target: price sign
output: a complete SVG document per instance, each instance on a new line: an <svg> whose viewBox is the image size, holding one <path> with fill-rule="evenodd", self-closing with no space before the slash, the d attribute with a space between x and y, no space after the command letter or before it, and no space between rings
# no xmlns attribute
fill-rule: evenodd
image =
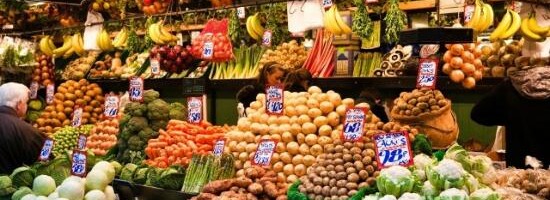
<svg viewBox="0 0 550 200"><path fill-rule="evenodd" d="M151 73L154 75L159 75L161 70L160 68L160 64L158 59L156 58L152 58L151 60L150 58Z"/></svg>
<svg viewBox="0 0 550 200"><path fill-rule="evenodd" d="M30 90L30 98L32 99L36 99L37 97L37 93L39 88L39 84L37 82L33 81L32 83L31 81Z"/></svg>
<svg viewBox="0 0 550 200"><path fill-rule="evenodd" d="M257 147L257 149L253 157L252 164L255 165L266 166L270 165L271 159L276 147L277 142L275 140L269 139L265 139L261 140Z"/></svg>
<svg viewBox="0 0 550 200"><path fill-rule="evenodd" d="M2 29L6 30L10 30L14 28L14 25L12 24L7 24L3 26Z"/></svg>
<svg viewBox="0 0 550 200"><path fill-rule="evenodd" d="M141 102L143 99L143 93L144 83L143 78L135 76L133 77L131 77L129 83L129 97L130 101L136 101Z"/></svg>
<svg viewBox="0 0 550 200"><path fill-rule="evenodd" d="M238 7L236 11L237 11L237 15L239 19L244 19L246 16L245 12L245 8L243 7Z"/></svg>
<svg viewBox="0 0 550 200"><path fill-rule="evenodd" d="M474 5L466 5L464 8L464 23L467 24L471 20L474 13L475 7Z"/></svg>
<svg viewBox="0 0 550 200"><path fill-rule="evenodd" d="M392 132L390 133L385 133L377 134L373 136L375 143L375 150L377 162L379 163L379 168L383 168L398 165L405 166L409 166L413 164L413 155L411 149L410 141L407 133L403 132Z"/></svg>
<svg viewBox="0 0 550 200"><path fill-rule="evenodd" d="M266 110L267 114L274 115L282 115L284 110L284 91L284 86L281 84L277 84L275 85L266 85L266 92Z"/></svg>
<svg viewBox="0 0 550 200"><path fill-rule="evenodd" d="M86 175L86 170L87 156L85 152L84 151L74 150L71 157L71 174L76 176L83 177Z"/></svg>
<svg viewBox="0 0 550 200"><path fill-rule="evenodd" d="M40 152L38 160L42 161L46 161L49 160L54 144L54 142L52 139L48 138L44 141L43 146Z"/></svg>
<svg viewBox="0 0 550 200"><path fill-rule="evenodd" d="M330 8L333 4L332 0L322 0L322 4L324 8Z"/></svg>
<svg viewBox="0 0 550 200"><path fill-rule="evenodd" d="M46 88L46 100L47 104L52 104L54 99L55 87L56 86L52 83L50 84L48 84Z"/></svg>
<svg viewBox="0 0 550 200"><path fill-rule="evenodd" d="M377 3L380 1L376 0L365 0L365 4L373 3Z"/></svg>
<svg viewBox="0 0 550 200"><path fill-rule="evenodd" d="M214 51L214 46L212 41L208 41L204 43L203 47L202 58L205 59L211 59L213 55Z"/></svg>
<svg viewBox="0 0 550 200"><path fill-rule="evenodd" d="M72 119L71 124L73 127L77 127L81 126L82 117L83 111L84 110L77 105L74 110L72 115Z"/></svg>
<svg viewBox="0 0 550 200"><path fill-rule="evenodd" d="M262 39L262 44L265 46L271 46L272 40L271 41L272 36L272 32L269 30L265 30Z"/></svg>
<svg viewBox="0 0 550 200"><path fill-rule="evenodd" d="M109 118L112 118L117 117L119 109L120 103L120 99L118 95L111 94L107 94L105 97L104 110L104 115Z"/></svg>
<svg viewBox="0 0 550 200"><path fill-rule="evenodd" d="M202 97L188 97L187 101L188 115L188 122L193 124L197 124L201 122L203 117L203 106Z"/></svg>
<svg viewBox="0 0 550 200"><path fill-rule="evenodd" d="M433 89L436 87L437 75L437 71L438 61L435 59L421 59L419 64L417 80L417 88L428 88Z"/></svg>
<svg viewBox="0 0 550 200"><path fill-rule="evenodd" d="M80 134L78 138L77 145L78 150L85 150L86 146L87 139L85 135L81 134Z"/></svg>
<svg viewBox="0 0 550 200"><path fill-rule="evenodd" d="M217 140L214 145L213 154L216 156L221 156L223 154L225 145L225 139L221 138Z"/></svg>
<svg viewBox="0 0 550 200"><path fill-rule="evenodd" d="M357 141L361 139L362 138L364 126L366 118L367 109L365 108L360 108L356 107L354 108L350 108L346 110L346 115L343 129L342 134L342 138L346 141Z"/></svg>

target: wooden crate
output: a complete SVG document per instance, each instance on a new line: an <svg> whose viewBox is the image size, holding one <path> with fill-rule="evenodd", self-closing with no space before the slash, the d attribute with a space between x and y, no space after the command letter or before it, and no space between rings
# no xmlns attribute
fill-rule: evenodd
<svg viewBox="0 0 550 200"><path fill-rule="evenodd" d="M336 57L336 66L334 70L333 76L336 77L349 77L353 75L353 70L355 57L360 53L360 47L358 46L337 46L335 55Z"/></svg>

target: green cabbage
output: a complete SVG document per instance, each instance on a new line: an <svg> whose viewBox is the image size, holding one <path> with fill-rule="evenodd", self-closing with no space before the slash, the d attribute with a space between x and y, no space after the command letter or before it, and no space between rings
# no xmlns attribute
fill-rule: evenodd
<svg viewBox="0 0 550 200"><path fill-rule="evenodd" d="M37 177L36 177L33 182L33 186L32 189L35 194L40 195L46 196L53 192L56 188L55 180L51 177L46 175L41 175Z"/></svg>
<svg viewBox="0 0 550 200"><path fill-rule="evenodd" d="M12 183L15 187L21 187L25 186L27 187L31 187L32 185L33 180L36 174L36 171L27 166L23 166L15 169L10 176Z"/></svg>
<svg viewBox="0 0 550 200"><path fill-rule="evenodd" d="M386 194L392 195L398 197L402 194L406 192L411 192L414 186L415 178L407 168L400 166L391 166L393 167L386 168L381 170L380 174L377 178L377 182L376 183L379 190L381 194L388 195Z"/></svg>
<svg viewBox="0 0 550 200"><path fill-rule="evenodd" d="M435 199L440 200L467 200L469 199L468 195L465 190L460 190L455 188L451 188L441 192L441 193L438 198Z"/></svg>
<svg viewBox="0 0 550 200"><path fill-rule="evenodd" d="M479 182L478 181L473 175L469 174L467 174L465 180L465 184L464 188L467 189L468 192L471 193L477 190L481 187Z"/></svg>
<svg viewBox="0 0 550 200"><path fill-rule="evenodd" d="M482 189L476 190L476 191L470 194L470 200L499 200L501 199L498 193L488 188L484 188Z"/></svg>
<svg viewBox="0 0 550 200"><path fill-rule="evenodd" d="M107 174L102 171L98 170L92 170L91 172L87 174L86 178L86 182L85 185L86 191L94 190L98 190L103 191L110 182Z"/></svg>
<svg viewBox="0 0 550 200"><path fill-rule="evenodd" d="M11 198L11 200L21 200L24 196L28 194L32 194L32 190L28 187L21 187L16 191L14 192Z"/></svg>
<svg viewBox="0 0 550 200"><path fill-rule="evenodd" d="M143 184L145 183L147 179L147 175L150 169L146 167L142 168L137 169L133 175L133 179L132 177L133 182L139 184Z"/></svg>
<svg viewBox="0 0 550 200"><path fill-rule="evenodd" d="M462 188L465 183L465 178L466 172L459 163L453 160L448 159L444 159L433 167L428 167L426 171L428 179L433 186L439 190L443 190L451 188Z"/></svg>
<svg viewBox="0 0 550 200"><path fill-rule="evenodd" d="M182 188L185 175L184 171L179 171L173 168L166 168L159 173L157 174L156 178L153 179L151 184L156 187L172 190L179 190ZM149 170L152 171L154 170Z"/></svg>
<svg viewBox="0 0 550 200"><path fill-rule="evenodd" d="M58 189L58 193L59 197L64 198L70 199L79 200L83 199L85 190L83 185L82 184L79 180L74 179L74 180L67 181L62 183L60 187Z"/></svg>
<svg viewBox="0 0 550 200"><path fill-rule="evenodd" d="M132 182L133 180L133 175L136 170L138 167L138 166L132 163L128 163L122 168L120 177L123 181L124 180Z"/></svg>
<svg viewBox="0 0 550 200"><path fill-rule="evenodd" d="M102 191L98 190L92 190L86 194L84 198L86 200L105 200L106 198L106 196Z"/></svg>

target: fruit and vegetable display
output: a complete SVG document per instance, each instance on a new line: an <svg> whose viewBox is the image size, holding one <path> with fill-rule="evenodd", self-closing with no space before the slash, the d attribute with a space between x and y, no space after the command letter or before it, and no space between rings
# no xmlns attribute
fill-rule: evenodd
<svg viewBox="0 0 550 200"><path fill-rule="evenodd" d="M326 32L322 29L318 29L316 34L315 41L313 47L309 51L307 58L304 63L303 68L305 68L311 73L313 77L318 77L320 78L325 77L329 77L332 75L335 65L335 55L334 57L335 48L333 44L333 34L330 32Z"/></svg>
<svg viewBox="0 0 550 200"><path fill-rule="evenodd" d="M212 181L232 178L235 172L234 165L234 157L229 154L224 154L220 156L208 155L194 155L187 169L187 172L184 179L184 183L181 189L182 192L193 194L199 193L203 188L206 184Z"/></svg>
<svg viewBox="0 0 550 200"><path fill-rule="evenodd" d="M122 64L123 64L122 59L122 52L118 51L112 54L106 54L104 55L102 60L95 61L93 67L89 70L89 74L88 75L89 79L117 79L122 75L123 71Z"/></svg>
<svg viewBox="0 0 550 200"><path fill-rule="evenodd" d="M219 139L223 137L228 128L226 127L213 126L208 123L203 123L196 125L184 121L176 120L170 120L164 131L163 129L159 130L159 134L158 138L149 140L145 149L145 152L147 156L146 164L154 167L163 168L174 165L178 165L187 166L191 160L192 156L196 154L204 155L210 153L213 149L214 143Z"/></svg>
<svg viewBox="0 0 550 200"><path fill-rule="evenodd" d="M278 46L273 50L269 49L263 54L259 62L261 66L262 66L268 63L274 62L281 65L287 69L294 69L299 68L303 65L306 60L307 56L307 52L303 45L299 44L295 39L289 42L285 42Z"/></svg>
<svg viewBox="0 0 550 200"><path fill-rule="evenodd" d="M0 65L4 71L21 72L25 72L29 73L33 68L36 62L35 51L35 44L30 41L18 38L7 36L3 36L5 37L0 37Z"/></svg>
<svg viewBox="0 0 550 200"><path fill-rule="evenodd" d="M106 155L109 150L116 145L117 141L117 137L119 130L119 123L117 119L106 119L95 124L90 131L86 141L86 147L96 155L98 156L102 156Z"/></svg>
<svg viewBox="0 0 550 200"><path fill-rule="evenodd" d="M378 61L382 59L382 55L380 53L376 52L372 53L373 52L368 52L366 53L360 53L357 57L354 62L353 73L353 77L369 77L373 76L377 66L379 62Z"/></svg>
<svg viewBox="0 0 550 200"><path fill-rule="evenodd" d="M461 83L464 88L471 89L476 86L476 81L480 81L483 76L484 66L480 58L482 53L481 49L476 48L476 44L458 44L446 45L447 50L443 56L443 60L445 63L442 68L443 73L447 74L453 82L457 83Z"/></svg>
<svg viewBox="0 0 550 200"><path fill-rule="evenodd" d="M246 24L246 28L249 35L249 36L257 41L261 41L263 37L265 30L261 23L261 19L259 16L260 13L256 13L253 15L249 15L251 16L247 17Z"/></svg>
<svg viewBox="0 0 550 200"><path fill-rule="evenodd" d="M335 35L350 34L352 33L352 29L344 20L340 14L340 13L336 4L333 4L329 9L329 10L325 12L324 17L324 25L325 29L329 31Z"/></svg>
<svg viewBox="0 0 550 200"><path fill-rule="evenodd" d="M121 79L127 79L132 76L134 76L138 74L142 68L142 65L148 60L149 56L149 52L145 52L143 53L136 53L129 55L126 59L122 68L122 73L120 76Z"/></svg>
<svg viewBox="0 0 550 200"><path fill-rule="evenodd" d="M233 54L231 41L228 35L228 20L226 17L225 19L219 20L212 19L207 22L204 29L202 30L200 35L193 39L191 46L188 50L194 58L217 62L224 62L228 61L233 58Z"/></svg>
<svg viewBox="0 0 550 200"><path fill-rule="evenodd" d="M494 41L504 40L513 36L516 32L520 32L524 39L534 42L544 42L548 36L550 31L550 27L546 26L542 26L537 22L536 15L540 15L542 13L530 12L527 16L522 18L519 13L511 9L506 9L506 13L500 21L500 22L491 34L489 40Z"/></svg>
<svg viewBox="0 0 550 200"><path fill-rule="evenodd" d="M66 126L58 130L52 135L50 137L54 140L55 144L52 150L52 154L57 157L63 155L69 151L77 148L79 137L80 135L89 136L90 132L94 125L85 125L78 127Z"/></svg>
<svg viewBox="0 0 550 200"><path fill-rule="evenodd" d="M373 75L379 77L391 77L400 76L404 75L405 66L412 55L412 46L409 45L404 47L400 45L394 47L390 52L386 53L383 57L379 67L373 71ZM375 59L373 62L377 63Z"/></svg>
<svg viewBox="0 0 550 200"><path fill-rule="evenodd" d="M437 90L423 89L415 89L411 92L402 92L398 98L394 100L396 106L392 108L392 113L408 116L421 116L430 114L438 111L444 107L450 104L450 100L446 99L441 91Z"/></svg>
<svg viewBox="0 0 550 200"><path fill-rule="evenodd" d="M54 97L54 102L46 107L34 124L40 131L50 134L63 127L71 124L72 115L76 105L82 108L81 123L83 125L96 123L103 112L103 106L104 98L102 90L96 83L90 83L84 79L78 81L70 80L60 84L57 88Z"/></svg>
<svg viewBox="0 0 550 200"><path fill-rule="evenodd" d="M255 44L249 47L245 45L241 45L239 48L235 49L234 58L228 62L211 62L212 69L210 72L210 79L224 79L247 78L251 78L256 77L260 70L261 63L260 59L266 50L264 48Z"/></svg>
<svg viewBox="0 0 550 200"><path fill-rule="evenodd" d="M483 2L483 0L476 0L475 5L474 12L471 19L466 25L466 26L471 28L475 31L478 32L482 32L486 30L492 25L493 25L494 15L493 9L491 5Z"/></svg>
<svg viewBox="0 0 550 200"><path fill-rule="evenodd" d="M33 76L32 80L36 82L40 85L45 87L49 84L54 82L55 75L54 70L54 65L52 61L51 57L47 56L43 54L35 57L37 64L33 72Z"/></svg>
<svg viewBox="0 0 550 200"><path fill-rule="evenodd" d="M93 52L89 52L86 56L83 56L69 62L61 74L61 79L64 80L79 80L85 78L86 75L96 60L100 53L99 52L91 51Z"/></svg>
<svg viewBox="0 0 550 200"><path fill-rule="evenodd" d="M186 48L179 45L171 46L166 45L164 46L155 46L151 49L150 54L150 58L151 62L158 62L158 65L161 69L170 73L176 73L178 74L185 70L189 69L193 62L193 58Z"/></svg>
<svg viewBox="0 0 550 200"><path fill-rule="evenodd" d="M509 71L514 71L518 69L520 63L522 63L521 55L521 51L524 42L522 40L518 41L516 40L508 44L499 41L491 43L491 45L486 45L481 47L482 56L480 58L486 67L484 73L494 77L502 77L507 76Z"/></svg>

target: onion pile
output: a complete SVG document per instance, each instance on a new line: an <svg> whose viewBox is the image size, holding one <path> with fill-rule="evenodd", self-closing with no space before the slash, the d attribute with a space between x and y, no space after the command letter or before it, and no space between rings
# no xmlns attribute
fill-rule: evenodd
<svg viewBox="0 0 550 200"><path fill-rule="evenodd" d="M119 133L119 123L117 119L108 119L103 121L96 123L94 127L91 129L90 134L87 139L86 144L87 148L92 151L95 155L104 156L115 144L116 146L118 131Z"/></svg>

